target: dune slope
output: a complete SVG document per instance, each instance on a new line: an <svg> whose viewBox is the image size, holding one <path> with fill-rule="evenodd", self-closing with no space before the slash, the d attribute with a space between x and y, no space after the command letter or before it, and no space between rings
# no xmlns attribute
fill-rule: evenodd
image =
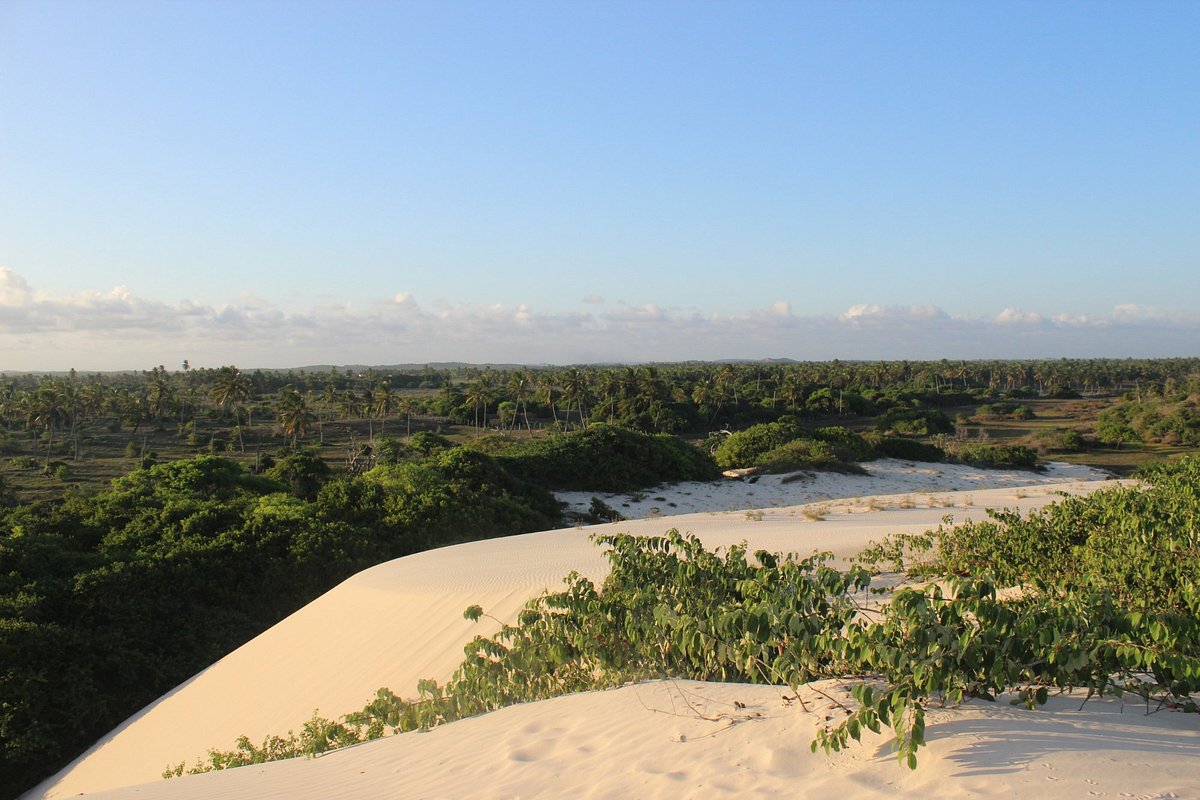
<svg viewBox="0 0 1200 800"><path fill-rule="evenodd" d="M924 531L951 513L957 518L980 517L988 507L1036 508L1063 493L1086 493L1106 483L1081 481L942 493L931 487L918 493L885 477L872 484L854 481L854 488L900 489L902 493L823 502L816 506L781 506L749 514L742 511L706 512L533 534L443 548L385 563L356 575L144 709L55 776L24 796L28 798L58 798L117 789L115 796L173 797L186 786L211 784L197 792L210 797L331 797L340 778L318 776L318 771L362 757L357 753L400 753L436 736L445 765L454 761L456 731L470 731L474 725L503 725L504 715L532 714L538 721L512 725L573 730L576 715L605 716L589 704L619 703L618 697L643 697L642 689L533 704L542 710L506 710L475 721L463 721L427 735L407 736L288 766L271 765L165 782L156 780L166 765L193 761L211 747L228 748L241 733L255 740L299 726L316 709L330 717L361 707L381 685L409 695L421 678L447 679L462 657L462 646L475 635L494 631L495 623L465 621L461 611L475 602L500 619L512 620L527 599L555 585L572 570L597 579L607 572L603 554L588 541L588 532L613 530L656 535L672 527L696 534L710 549L745 541L754 549L806 554L823 549L845 558L888 533ZM379 759L401 758L406 782L428 771L428 781L413 796L524 796L558 788L544 772L523 772L528 785L498 795L468 782L464 766L446 770L450 784L436 784L437 769L415 765L412 755L379 755ZM790 724L805 728L792 742L805 769L836 770L849 759L865 758L870 749L829 762L806 753L813 721L807 716ZM287 789L249 788L250 774L284 772L304 778L282 778ZM759 704L778 704L779 689L743 687L739 690ZM939 465L940 478L956 486L977 472ZM886 784L902 777L893 762L880 763L879 779ZM573 772L569 747L555 746L560 772ZM738 735L769 727L758 717L751 724L734 726ZM762 754L737 752L731 745L729 758L755 760ZM739 741L731 732L710 737L715 744ZM495 755L507 767L524 762L512 755ZM361 787L343 796L368 797L376 790ZM646 796L637 785L624 786L625 796ZM600 739L586 745L602 755L608 746ZM744 492L746 487L730 481L728 492ZM717 698L731 689L705 688ZM665 769L679 753L664 753ZM1093 475L1069 472L1046 479ZM477 744L466 742L463 759ZM677 784L675 797L689 790Z"/></svg>

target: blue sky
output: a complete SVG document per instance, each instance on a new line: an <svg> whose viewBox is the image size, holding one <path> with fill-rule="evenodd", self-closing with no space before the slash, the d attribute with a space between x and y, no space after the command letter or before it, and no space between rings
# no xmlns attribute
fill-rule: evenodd
<svg viewBox="0 0 1200 800"><path fill-rule="evenodd" d="M448 360L564 363L655 359L1165 356L1200 354L1200 4L1193 3L735 2L83 2L7 0L0 5L0 370L147 368L156 364L272 366Z"/></svg>

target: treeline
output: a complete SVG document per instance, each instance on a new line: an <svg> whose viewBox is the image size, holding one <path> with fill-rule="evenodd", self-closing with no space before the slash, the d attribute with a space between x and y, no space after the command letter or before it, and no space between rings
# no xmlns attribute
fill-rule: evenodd
<svg viewBox="0 0 1200 800"><path fill-rule="evenodd" d="M559 505L549 490L563 485L594 490L633 488L649 482L712 478L717 471L709 458L676 438L601 427L532 443L512 443L508 452L488 455L485 445L458 448L434 434L416 435L383 462L359 475L334 474L320 457L303 450L282 456L260 475L225 457L203 456L138 469L94 495L71 494L61 500L0 509L0 784L11 797L57 769L130 714L355 572L383 561L449 543L559 527Z"/></svg>
<svg viewBox="0 0 1200 800"><path fill-rule="evenodd" d="M1039 361L945 361L677 364L614 367L424 370L413 373L368 370L311 372L243 371L234 366L170 372L162 366L141 373L2 376L0 383L0 423L7 432L23 431L47 453L79 458L81 441L97 425L136 432L145 424L160 428L174 424L195 446L211 442L212 425L226 430L222 447L245 449L244 432L257 421L270 421L280 441L295 444L334 419L400 420L410 431L414 416L481 428L555 427L561 429L602 421L648 432L702 432L717 426L742 426L772 419L780 414L872 416L915 403L944 407L991 398L1066 397L1179 385L1200 372L1200 359L1112 360L1061 360Z"/></svg>

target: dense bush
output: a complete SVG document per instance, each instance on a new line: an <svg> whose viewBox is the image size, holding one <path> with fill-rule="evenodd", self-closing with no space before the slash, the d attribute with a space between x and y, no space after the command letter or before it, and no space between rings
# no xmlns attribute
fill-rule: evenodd
<svg viewBox="0 0 1200 800"><path fill-rule="evenodd" d="M1097 420L1096 433L1101 442L1119 445L1124 442L1154 442L1170 444L1200 445L1200 411L1197 398L1200 398L1200 379L1179 390L1158 392L1152 391L1127 396L1120 403L1101 412Z"/></svg>
<svg viewBox="0 0 1200 800"><path fill-rule="evenodd" d="M843 427L826 427L811 431L802 427L796 418L787 415L774 422L755 425L715 441L714 460L724 469L757 467L772 473L803 469L833 470L860 473L864 471L853 462L873 459L877 455L874 445L861 435Z"/></svg>
<svg viewBox="0 0 1200 800"><path fill-rule="evenodd" d="M944 460L946 454L940 447L901 436L879 436L873 441L878 454L883 457L925 462L939 462Z"/></svg>
<svg viewBox="0 0 1200 800"><path fill-rule="evenodd" d="M881 432L892 432L905 435L925 436L953 431L953 424L944 412L936 409L896 407L879 416L876 421L876 429Z"/></svg>
<svg viewBox="0 0 1200 800"><path fill-rule="evenodd" d="M950 439L943 447L955 462L976 466L1001 469L1005 468L1034 470L1039 468L1037 455L1035 451L1023 445L1011 445L972 441L955 442Z"/></svg>
<svg viewBox="0 0 1200 800"><path fill-rule="evenodd" d="M790 442L809 436L795 417L785 416L774 422L754 425L744 430L733 433L721 439L713 452L713 458L720 468L728 469L759 466L762 458L768 453Z"/></svg>
<svg viewBox="0 0 1200 800"><path fill-rule="evenodd" d="M982 418L1000 418L1022 420L1032 419L1035 415L1030 407L1009 401L1000 401L994 403L981 405L977 408L975 416Z"/></svg>
<svg viewBox="0 0 1200 800"><path fill-rule="evenodd" d="M1049 451L1066 452L1077 452L1085 447L1085 441L1082 434L1078 430L1059 428L1041 431L1034 434L1034 440L1039 447Z"/></svg>
<svg viewBox="0 0 1200 800"><path fill-rule="evenodd" d="M1148 486L1135 488L1117 486L1082 497L1068 497L1024 516L1010 511L989 511L989 519L941 527L926 534L893 537L891 546L872 550L871 561L922 575L986 576L1000 585L1051 584L1100 588L1130 610L1158 613L1183 614L1200 602L1200 547L1194 534L1200 527L1200 457L1143 469L1141 476Z"/></svg>
<svg viewBox="0 0 1200 800"><path fill-rule="evenodd" d="M490 456L458 448L441 451L426 461L379 467L361 476L327 480L325 465L305 452L284 456L266 476L255 476L233 461L209 455L136 470L93 497L75 496L58 505L17 507L0 515L0 786L15 794L60 766L128 715L356 571L381 561L462 540L554 528L559 506L549 491L508 474Z"/></svg>
<svg viewBox="0 0 1200 800"><path fill-rule="evenodd" d="M406 439L405 444L410 448L424 455L430 455L441 450L450 449L453 445L448 439L441 435L425 431L418 431Z"/></svg>
<svg viewBox="0 0 1200 800"><path fill-rule="evenodd" d="M331 470L318 453L311 451L299 451L285 454L274 464L263 473L268 477L287 485L296 496L308 500L313 499L324 483L331 476Z"/></svg>
<svg viewBox="0 0 1200 800"><path fill-rule="evenodd" d="M756 465L771 473L789 472L803 469L864 472L860 466L839 459L832 446L826 442L810 439L797 439L774 449L760 457Z"/></svg>
<svg viewBox="0 0 1200 800"><path fill-rule="evenodd" d="M711 480L719 476L719 471L706 453L668 434L649 434L604 424L594 424L585 429L554 437L533 439L513 443L495 452L498 463L515 476L550 488L616 492L630 490L672 481Z"/></svg>
<svg viewBox="0 0 1200 800"><path fill-rule="evenodd" d="M879 455L873 442L860 434L844 427L836 426L818 428L812 434L814 439L828 444L837 458L842 461L848 462L855 461L869 461L875 459Z"/></svg>

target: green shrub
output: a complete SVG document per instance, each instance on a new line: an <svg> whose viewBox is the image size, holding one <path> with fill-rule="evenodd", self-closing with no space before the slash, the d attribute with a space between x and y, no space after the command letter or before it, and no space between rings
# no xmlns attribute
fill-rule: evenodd
<svg viewBox="0 0 1200 800"><path fill-rule="evenodd" d="M598 497L592 497L588 515L590 520L598 523L625 521L625 517Z"/></svg>
<svg viewBox="0 0 1200 800"><path fill-rule="evenodd" d="M989 468L1005 468L1035 470L1039 468L1037 453L1024 445L1009 445L978 442L954 443L948 450L953 459L960 463Z"/></svg>
<svg viewBox="0 0 1200 800"><path fill-rule="evenodd" d="M869 461L878 457L874 443L862 435L841 426L819 428L812 434L814 439L829 444L838 459L844 461Z"/></svg>
<svg viewBox="0 0 1200 800"><path fill-rule="evenodd" d="M317 452L307 451L290 452L282 457L272 466L264 472L265 476L286 484L297 497L309 500L315 498L321 487L331 474L330 468Z"/></svg>
<svg viewBox="0 0 1200 800"><path fill-rule="evenodd" d="M953 431L953 424L944 412L936 409L928 409L897 407L887 411L876 419L876 429L881 432L893 432L906 435L923 436Z"/></svg>
<svg viewBox="0 0 1200 800"><path fill-rule="evenodd" d="M866 474L865 470L853 462L841 459L829 443L812 439L797 439L774 449L760 458L757 466L770 473L780 473L806 469L810 470L833 471L851 474Z"/></svg>
<svg viewBox="0 0 1200 800"><path fill-rule="evenodd" d="M998 418L1022 420L1032 419L1035 415L1030 407L1010 401L999 401L994 403L979 406L976 411L976 416L982 418Z"/></svg>
<svg viewBox="0 0 1200 800"><path fill-rule="evenodd" d="M935 445L900 436L880 436L874 442L877 452L884 457L913 461L928 462L942 462L945 458L945 452Z"/></svg>
<svg viewBox="0 0 1200 800"><path fill-rule="evenodd" d="M665 481L712 480L719 476L719 471L707 454L669 434L649 434L604 424L593 424L586 429L552 437L525 440L511 443L497 453L497 461L515 476L550 488L616 492L653 486Z"/></svg>
<svg viewBox="0 0 1200 800"><path fill-rule="evenodd" d="M376 464L381 465L400 463L409 451L408 447L391 437L384 436L376 439L375 450Z"/></svg>
<svg viewBox="0 0 1200 800"><path fill-rule="evenodd" d="M763 457L768 453L783 445L800 438L809 436L794 417L786 416L775 422L754 425L725 437L713 453L713 458L719 467L726 469L760 466Z"/></svg>
<svg viewBox="0 0 1200 800"><path fill-rule="evenodd" d="M44 475L52 476L60 480L68 480L70 476L70 468L68 464L59 460L55 460L47 462L42 471Z"/></svg>
<svg viewBox="0 0 1200 800"><path fill-rule="evenodd" d="M452 448L453 444L446 438L438 434L426 431L419 431L406 439L406 445L417 452L426 455L431 455L439 451Z"/></svg>
<svg viewBox="0 0 1200 800"><path fill-rule="evenodd" d="M1085 447L1085 442L1081 433L1077 430L1058 428L1053 430L1039 431L1033 438L1039 446L1048 450L1059 452L1077 452Z"/></svg>

